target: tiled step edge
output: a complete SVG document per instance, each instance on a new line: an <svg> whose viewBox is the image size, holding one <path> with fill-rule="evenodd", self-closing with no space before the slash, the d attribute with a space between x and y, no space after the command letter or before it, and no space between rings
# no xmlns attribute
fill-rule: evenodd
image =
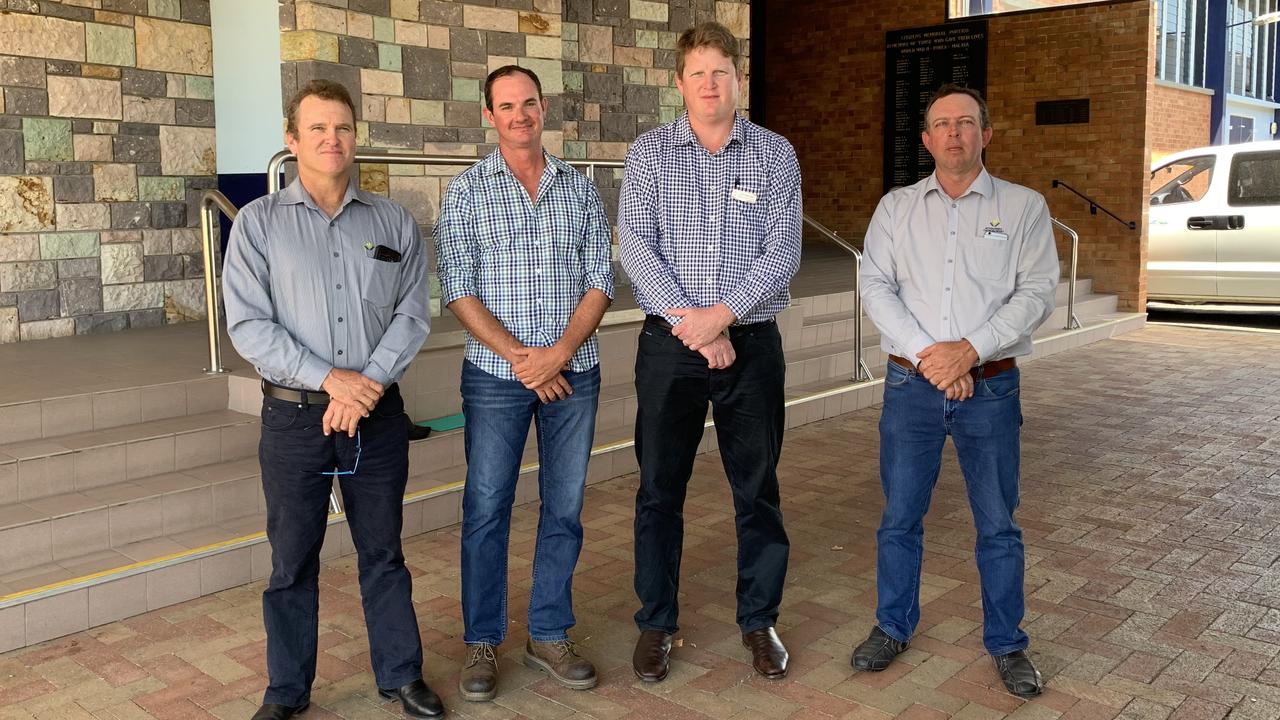
<svg viewBox="0 0 1280 720"><path fill-rule="evenodd" d="M196 548L0 597L0 652L44 641L261 579L270 571L270 552L264 532L254 532ZM843 381L824 388L809 388L803 393L792 393L787 402L787 427L794 427L877 404L883 390L882 378L858 383ZM406 493L404 537L455 525L461 518L461 479ZM1087 321L1083 328L1037 337L1032 360L1144 327L1144 314L1116 313ZM636 471L632 439L621 438L593 447L588 485ZM331 515L323 559L354 553L343 514ZM516 496L517 504L529 503L537 497L536 463L522 465ZM699 453L716 449L715 433L704 433Z"/></svg>

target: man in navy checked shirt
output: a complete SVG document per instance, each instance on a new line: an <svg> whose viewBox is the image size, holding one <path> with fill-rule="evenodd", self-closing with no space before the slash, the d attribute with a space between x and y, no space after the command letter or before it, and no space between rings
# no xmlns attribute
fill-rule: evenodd
<svg viewBox="0 0 1280 720"><path fill-rule="evenodd" d="M461 559L464 636L468 651L459 682L463 700L493 700L497 681L495 648L504 641L507 627L507 555L512 503L531 418L538 432L540 515L528 612L529 639L524 660L569 688L582 690L596 686L595 666L578 654L566 631L575 624L570 587L584 536L580 516L597 409L600 382L598 342L594 332L613 297L609 223L592 181L543 149L541 138L547 105L535 72L514 65L494 70L485 81L485 116L498 133L498 149L458 176L449 184L435 230L444 301L468 331L461 382L468 470L464 492Z"/></svg>
<svg viewBox="0 0 1280 720"><path fill-rule="evenodd" d="M781 514L776 470L784 431L784 358L774 315L790 304L789 281L799 265L801 244L801 179L794 151L785 139L736 115L735 106L739 96L738 41L724 26L710 21L682 33L676 48L676 81L688 111L674 122L643 134L629 150L621 195L619 228L622 262L647 317L640 336L636 364L637 396L636 451L641 469L635 521L635 589L642 606L634 618L641 633L633 657L634 672L644 681L665 679L672 636L678 631L678 587L683 535L682 508L709 401L735 506L738 543L737 620L757 672L769 679L786 675L788 655L775 632L790 547Z"/></svg>

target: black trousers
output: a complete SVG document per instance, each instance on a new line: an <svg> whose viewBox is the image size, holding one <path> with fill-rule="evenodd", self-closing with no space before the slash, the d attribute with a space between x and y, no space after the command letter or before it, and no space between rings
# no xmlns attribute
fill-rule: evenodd
<svg viewBox="0 0 1280 720"><path fill-rule="evenodd" d="M408 444L403 402L397 385L391 385L369 416L360 421L360 448L357 468L357 440L339 432L325 438L320 427L326 405L301 405L270 397L264 398L259 452L267 514L267 534L272 550L272 572L263 599L269 683L263 702L297 706L307 703L316 672L319 593L318 589L319 557L327 526L328 506L334 471L358 470L355 475L339 475L345 511L358 557L359 581L375 679L380 688L398 688L421 677L422 653L420 636L411 597L411 579L401 550L402 506L408 471Z"/></svg>
<svg viewBox="0 0 1280 720"><path fill-rule="evenodd" d="M686 348L662 322L647 321L640 334L635 373L638 402L635 448L641 471L634 523L635 591L642 605L634 618L640 630L657 629L674 634L678 629L678 593L683 537L683 506L696 452L703 433L707 403L711 404L720 451L734 502L738 547L737 622L744 633L776 624L787 567L790 546L783 524L776 471L783 439L785 363L776 322L730 328L737 359L728 369L710 370L704 357Z"/></svg>

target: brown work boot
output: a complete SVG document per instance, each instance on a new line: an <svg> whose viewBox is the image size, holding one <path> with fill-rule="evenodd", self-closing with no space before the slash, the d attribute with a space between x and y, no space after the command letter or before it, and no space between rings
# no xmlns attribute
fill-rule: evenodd
<svg viewBox="0 0 1280 720"><path fill-rule="evenodd" d="M468 654L459 678L459 688L462 699L473 702L492 701L496 695L497 673L497 664L493 646L486 642L467 645Z"/></svg>
<svg viewBox="0 0 1280 720"><path fill-rule="evenodd" d="M597 674L594 665L588 660L579 655L574 644L567 639L553 642L536 642L531 639L527 643L524 664L530 668L543 670L559 683L571 689L584 690L595 687L597 683Z"/></svg>

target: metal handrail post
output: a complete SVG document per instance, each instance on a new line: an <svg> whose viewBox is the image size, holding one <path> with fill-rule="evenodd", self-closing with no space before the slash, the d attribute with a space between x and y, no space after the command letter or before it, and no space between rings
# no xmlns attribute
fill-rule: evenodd
<svg viewBox="0 0 1280 720"><path fill-rule="evenodd" d="M853 256L855 263L854 288L854 350L855 372L854 382L860 382L872 380L872 375L864 360L862 342L862 316L860 290L860 275L862 259L861 251L833 231L807 215L802 215L803 221L839 247Z"/></svg>
<svg viewBox="0 0 1280 720"><path fill-rule="evenodd" d="M1055 218L1051 218L1052 225L1067 234L1071 240L1071 253L1069 270L1066 330L1073 330L1082 327L1075 313L1075 303L1078 266L1078 252L1079 236L1077 232Z"/></svg>
<svg viewBox="0 0 1280 720"><path fill-rule="evenodd" d="M213 244L214 226L217 211L224 213L229 219L234 220L238 212L234 205L221 193L215 190L208 190L202 195L200 211L206 304L209 356L209 366L204 370L208 374L215 375L227 372L222 363L220 335L218 315L219 299L216 258Z"/></svg>

